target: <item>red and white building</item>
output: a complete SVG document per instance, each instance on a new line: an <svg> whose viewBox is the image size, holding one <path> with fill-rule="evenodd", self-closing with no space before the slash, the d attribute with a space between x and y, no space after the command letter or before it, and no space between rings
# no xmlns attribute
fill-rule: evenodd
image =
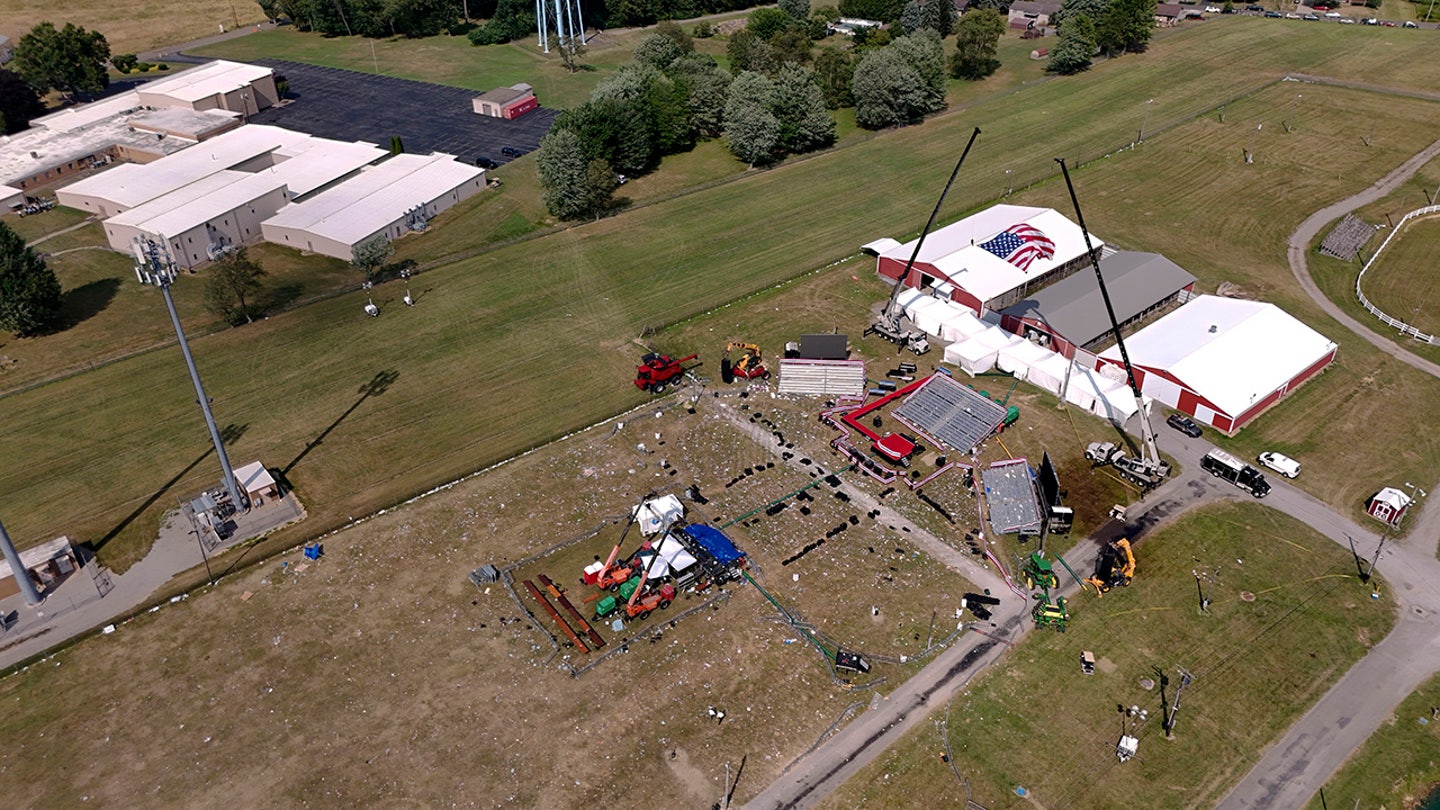
<svg viewBox="0 0 1440 810"><path fill-rule="evenodd" d="M519 83L513 86L490 91L472 100L472 108L475 113L508 120L513 120L537 108L539 104L531 86L524 83Z"/></svg>
<svg viewBox="0 0 1440 810"><path fill-rule="evenodd" d="M1398 526L1412 502L1412 498L1406 493L1391 487L1383 488L1367 502L1366 511L1372 517L1391 526Z"/></svg>
<svg viewBox="0 0 1440 810"><path fill-rule="evenodd" d="M936 297L960 303L991 322L998 322L1000 310L1017 303L1035 291L1090 265L1081 228L1053 209L1010 205L997 205L930 233L905 283L911 287L931 289ZM1048 243L1051 255L1035 257L1025 268L982 246L1008 232L1039 232ZM877 256L877 273L892 282L900 278L918 240L902 243L885 237L865 245L863 250ZM1101 250L1105 243L1091 235L1094 249Z"/></svg>
<svg viewBox="0 0 1440 810"><path fill-rule="evenodd" d="M1143 393L1230 436L1334 361L1338 345L1271 303L1200 295L1124 340ZM1096 369L1123 380L1123 365L1114 346L1098 356Z"/></svg>

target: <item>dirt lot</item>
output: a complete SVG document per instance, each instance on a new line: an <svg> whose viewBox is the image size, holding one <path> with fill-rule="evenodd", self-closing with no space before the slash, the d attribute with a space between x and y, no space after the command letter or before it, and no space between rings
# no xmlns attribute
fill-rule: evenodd
<svg viewBox="0 0 1440 810"><path fill-rule="evenodd" d="M847 501L824 478L839 461L805 449L829 437L804 404L733 392L700 399L693 415L675 398L569 439L325 539L325 557L307 564L297 552L122 626L0 682L0 696L11 708L0 721L0 738L25 741L0 751L0 792L28 796L31 806L96 806L250 804L269 798L321 806L406 802L422 805L572 807L618 795L704 807L719 798L726 768L748 755L737 800L766 784L832 726L914 669L897 661L920 653L933 632L937 640L954 630L952 611L971 584ZM753 573L775 599L826 637L874 657L876 669L849 685L835 680L819 653L753 587L725 585L726 597L676 622L673 618L702 601L693 595L618 634L603 623L604 651L625 648L576 679L567 672L588 660L566 644L557 650L526 613L552 632L550 620L522 590L518 604L500 584L478 591L465 575L482 562L506 567L571 538L587 536L515 571L522 579L544 571L581 607L580 566L609 550L637 493L698 485L708 501L699 512L721 525L820 480L773 515L762 510L725 530L750 555ZM794 454L789 462L737 430L752 414L782 426ZM784 560L841 523L849 528L787 566ZM45 777L76 762L90 763L63 781ZM711 706L727 713L722 723L710 717Z"/></svg>

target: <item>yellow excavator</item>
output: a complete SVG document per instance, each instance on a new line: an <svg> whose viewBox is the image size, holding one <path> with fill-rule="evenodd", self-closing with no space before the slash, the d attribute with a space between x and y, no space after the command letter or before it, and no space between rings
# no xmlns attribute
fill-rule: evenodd
<svg viewBox="0 0 1440 810"><path fill-rule="evenodd" d="M1096 587L1097 595L1107 592L1116 586L1123 587L1130 585L1135 574L1136 564L1130 542L1122 537L1111 542L1102 552L1096 563L1094 574L1084 581Z"/></svg>
<svg viewBox="0 0 1440 810"><path fill-rule="evenodd" d="M748 380L760 378L768 378L770 374L763 364L761 350L757 344L736 341L727 344L721 366L721 380L728 384L737 379ZM738 357L732 359L731 352L738 352Z"/></svg>

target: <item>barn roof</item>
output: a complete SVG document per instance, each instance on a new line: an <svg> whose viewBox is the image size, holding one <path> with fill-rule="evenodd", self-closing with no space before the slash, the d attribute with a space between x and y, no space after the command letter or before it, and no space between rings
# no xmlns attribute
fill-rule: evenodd
<svg viewBox="0 0 1440 810"><path fill-rule="evenodd" d="M996 205L932 232L927 237L916 263L929 264L955 284L982 301L992 300L1061 265L1085 254L1083 234L1080 227L1053 209L1002 204ZM1033 226L1055 243L1054 257L1036 259L1025 272L978 245L1021 223ZM915 245L913 240L880 253L882 257L904 262L908 261ZM1091 234L1092 242L1097 250L1105 244Z"/></svg>
<svg viewBox="0 0 1440 810"><path fill-rule="evenodd" d="M1092 272L1082 270L1037 292L1030 297L1004 310L1004 314L1035 320L1048 325L1058 335L1079 346L1084 346L1099 338L1111 329L1097 280ZM1119 323L1124 323L1158 303L1167 299L1196 280L1192 275L1160 254L1124 251L1114 254L1101 260L1100 264Z"/></svg>
<svg viewBox="0 0 1440 810"><path fill-rule="evenodd" d="M1207 399L1229 416L1238 416L1256 402L1277 390L1335 349L1336 344L1271 303L1201 295L1125 339L1131 362L1143 367L1165 371ZM1119 361L1118 350L1114 346L1101 354L1103 358Z"/></svg>

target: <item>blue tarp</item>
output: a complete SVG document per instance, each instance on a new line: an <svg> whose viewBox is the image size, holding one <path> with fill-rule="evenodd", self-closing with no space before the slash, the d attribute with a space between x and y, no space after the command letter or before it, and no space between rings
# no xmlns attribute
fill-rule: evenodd
<svg viewBox="0 0 1440 810"><path fill-rule="evenodd" d="M719 530L711 526L700 524L695 524L684 527L683 531L693 539L721 564L729 564L744 558L744 554Z"/></svg>

